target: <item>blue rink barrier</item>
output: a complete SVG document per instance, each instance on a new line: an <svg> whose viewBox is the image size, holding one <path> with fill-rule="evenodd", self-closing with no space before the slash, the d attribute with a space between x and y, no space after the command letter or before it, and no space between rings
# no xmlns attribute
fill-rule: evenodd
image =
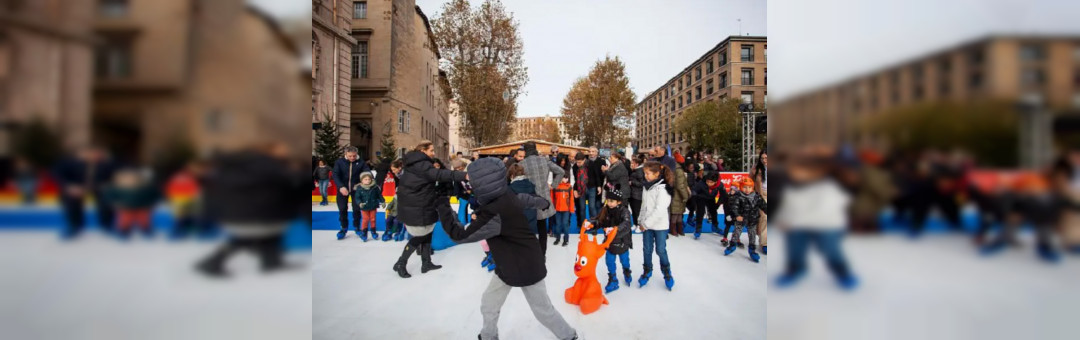
<svg viewBox="0 0 1080 340"><path fill-rule="evenodd" d="M33 207L29 208L17 207L0 208L0 231L29 231L52 232L58 234L65 225L63 214L58 207ZM311 236L310 229L306 221L299 220L290 223L285 235L285 246L287 250L302 251L311 251ZM169 237L174 227L174 221L171 213L166 209L157 209L152 213L151 222L156 237ZM95 232L101 229L96 223L97 219L96 211L88 208L84 216L87 222L85 230ZM204 239L223 239L223 234L216 230L212 233L200 237ZM133 235L132 242L136 241L142 237ZM192 238L197 236L188 236Z"/></svg>

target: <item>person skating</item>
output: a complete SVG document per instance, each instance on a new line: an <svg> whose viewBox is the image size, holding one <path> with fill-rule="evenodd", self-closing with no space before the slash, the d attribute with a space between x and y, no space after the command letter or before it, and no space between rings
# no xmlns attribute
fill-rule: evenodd
<svg viewBox="0 0 1080 340"><path fill-rule="evenodd" d="M373 240L378 240L378 235L376 231L376 219L377 209L386 202L382 194L382 189L374 183L374 177L369 173L363 173L360 178L360 182L353 190L353 210L361 210L362 220L361 226L354 231L365 242L368 240L367 235L369 229Z"/></svg>
<svg viewBox="0 0 1080 340"><path fill-rule="evenodd" d="M521 163L513 163L507 169L507 179L510 188L514 193L521 194L536 194L535 186L525 174L525 170ZM537 226L537 210L526 208L523 212L526 218L530 231L540 237ZM545 243L547 239L540 241Z"/></svg>
<svg viewBox="0 0 1080 340"><path fill-rule="evenodd" d="M547 199L550 204L551 202L550 190L552 189L552 184L558 185L565 174L564 170L544 156L538 155L535 142L525 142L523 146L526 156L519 164L524 168L524 174L534 185L534 190L536 194ZM548 220L555 215L554 206L549 204L548 208L543 209L536 211L536 226L538 230L538 240L541 246L541 251L546 254L548 231Z"/></svg>
<svg viewBox="0 0 1080 340"><path fill-rule="evenodd" d="M695 221L695 230L694 235L695 239L699 238L706 216L713 225L714 230L719 230L720 226L717 215L717 210L719 206L715 198L720 195L720 202L728 202L727 194L722 184L718 185L719 181L719 174L715 173L708 173L703 180L698 182L693 189L694 200L698 202L697 206L698 210Z"/></svg>
<svg viewBox="0 0 1080 340"><path fill-rule="evenodd" d="M670 215L669 222L669 229L668 231L670 235L681 236L685 236L684 213L686 211L687 204L691 196L690 188L687 184L687 174L679 168L669 169L672 173L674 182L670 183L669 189L671 189L672 195L668 211Z"/></svg>
<svg viewBox="0 0 1080 340"><path fill-rule="evenodd" d="M670 271L670 264L666 248L667 231L669 227L670 214L668 210L672 199L673 189L664 184L673 180L674 174L661 163L654 161L649 161L644 164L644 173L646 181L643 185L643 198L641 216L637 227L643 232L644 251L643 273L639 279L639 287L646 285L652 273L652 254L654 247L659 258L662 272L664 276L666 285L669 290L673 289L674 281Z"/></svg>
<svg viewBox="0 0 1080 340"><path fill-rule="evenodd" d="M732 207L732 211L736 224L735 230L733 234L733 240L739 240L741 229L746 226L749 239L747 248L750 259L754 262L759 262L760 255L756 253L756 241L759 212L765 212L767 208L766 202L754 190L754 183L752 179L747 178L739 184L742 190L743 194L739 199L735 201ZM729 255L736 250L736 245L730 243L724 252L725 256Z"/></svg>
<svg viewBox="0 0 1080 340"><path fill-rule="evenodd" d="M616 258L620 261L623 267L623 273L626 284L630 285L632 279L630 266L629 251L632 247L632 239L631 235L632 221L628 207L624 203L623 194L618 191L608 190L605 194L606 199L605 204L596 218L590 219L587 228L602 230L606 236L611 228L615 228L614 241L609 244L605 257L605 261L608 271L609 281L605 288L605 294L619 289L619 281L617 277Z"/></svg>
<svg viewBox="0 0 1080 340"><path fill-rule="evenodd" d="M629 177L630 191L630 195L627 200L635 223L635 225L640 213L642 198L642 183L644 182L643 165L645 162L645 158L643 154L638 154L631 158L631 169Z"/></svg>
<svg viewBox="0 0 1080 340"><path fill-rule="evenodd" d="M1010 211L1015 216L1034 227L1036 234L1036 253L1041 260L1050 263L1057 263L1061 260L1060 252L1053 245L1053 228L1057 226L1063 213L1069 210L1075 211L1080 210L1080 203L1074 202L1051 190L1048 180L1039 174L1030 174L1019 177L1014 184L1016 192ZM1009 244L1015 242L1015 235L1018 231L1020 223L1009 223L999 234L996 239L980 249L982 255L992 255L1002 250Z"/></svg>
<svg viewBox="0 0 1080 340"><path fill-rule="evenodd" d="M564 248L568 244L570 225L570 216L575 212L574 199L574 191L570 183L570 176L562 178L561 182L552 192L553 202L555 206L556 212L555 218L556 222L554 230L554 236L555 240L553 245L559 245L559 236L562 235L562 245Z"/></svg>
<svg viewBox="0 0 1080 340"><path fill-rule="evenodd" d="M349 199L353 196L351 191L360 181L360 174L365 173L369 171L369 167L359 156L357 147L348 146L344 148L344 157L337 160L332 171L332 176L338 191L336 197L336 202L339 214L340 231L337 234L337 239L341 240L346 237L349 221ZM353 210L352 217L352 222L354 229L359 229L362 218L360 210Z"/></svg>
<svg viewBox="0 0 1080 340"><path fill-rule="evenodd" d="M736 181L730 184L730 189L728 195L728 200L725 204L725 227L722 241L722 245L726 248L731 244L735 244L739 248L745 248L745 244L739 239L735 238L729 239L729 236L734 228L738 228L735 218L734 206L736 201L742 198L743 194L738 181Z"/></svg>
<svg viewBox="0 0 1080 340"><path fill-rule="evenodd" d="M545 198L534 195L512 193L506 181L506 170L502 163L492 158L482 158L469 165L467 169L469 179L478 202L477 215L467 230L462 226L451 209L448 197L440 197L435 204L443 229L451 239L460 244L487 240L492 258L499 264L491 281L481 299L481 312L483 316L483 326L478 338L483 339L497 339L500 310L511 288L520 287L536 318L559 339L577 339L577 333L554 308L548 295L544 281L547 273L543 255L535 237L530 231L523 210L528 208L542 209L551 205Z"/></svg>
<svg viewBox="0 0 1080 340"><path fill-rule="evenodd" d="M431 241L435 223L439 218L438 213L432 208L437 197L436 182L450 183L465 180L465 173L446 169L438 169L433 166L433 158L435 154L435 148L432 142L425 140L403 156L404 168L398 182L398 218L403 224L411 237L393 268L401 278L408 278L412 276L406 271L407 260L415 252L420 254L422 262L421 273L442 268L431 261L432 254Z"/></svg>
<svg viewBox="0 0 1080 340"><path fill-rule="evenodd" d="M385 242L392 239L395 241L402 241L404 229L402 223L397 220L397 204L398 200L396 194L385 206L385 220L384 233L382 239Z"/></svg>
<svg viewBox="0 0 1080 340"><path fill-rule="evenodd" d="M159 191L135 169L125 169L116 172L113 183L105 189L105 196L116 209L117 217L117 228L118 236L125 239L129 237L134 228L138 227L148 237L153 234L151 220L153 208L161 196Z"/></svg>

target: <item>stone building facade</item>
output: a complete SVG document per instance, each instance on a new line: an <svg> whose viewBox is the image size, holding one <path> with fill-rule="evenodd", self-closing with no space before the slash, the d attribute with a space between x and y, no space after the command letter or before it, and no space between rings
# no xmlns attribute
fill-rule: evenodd
<svg viewBox="0 0 1080 340"><path fill-rule="evenodd" d="M95 16L95 7L92 1L76 1L59 6L57 1L0 1L0 159L10 158L9 134L15 129L33 119L40 118L63 138L62 145L69 147L86 144L90 139L91 88L93 77L93 58L94 38L91 31Z"/></svg>
<svg viewBox="0 0 1080 340"><path fill-rule="evenodd" d="M312 83L311 114L313 125L322 123L328 117L337 124L342 133L340 144L344 145L349 144L351 139L350 118L351 107L350 94L352 69L351 54L356 46L356 39L350 34L353 20L354 4L348 0L312 0L312 34L311 79ZM312 143L314 144L314 131L312 131Z"/></svg>
<svg viewBox="0 0 1080 340"><path fill-rule="evenodd" d="M306 117L289 113L307 107L302 88L310 85L295 76L302 68L299 51L274 19L241 0L193 0L175 1L131 0L98 2L94 31L100 41L95 49L92 126L93 140L113 150L117 157L129 161L150 162L162 151L185 145L204 156L216 151L225 151L264 142L305 140L309 131ZM296 147L297 154L310 152Z"/></svg>
<svg viewBox="0 0 1080 340"><path fill-rule="evenodd" d="M767 39L763 36L730 36L704 54L656 90L649 93L636 105L635 116L634 146L639 149L670 144L673 150L686 148L686 138L674 130L675 120L688 108L699 102L717 100L728 98L740 98L743 103L751 104L760 109L764 108L767 101Z"/></svg>
<svg viewBox="0 0 1080 340"><path fill-rule="evenodd" d="M801 93L777 103L771 113L769 142L775 148L791 148L808 143L846 144L858 146L885 147L888 141L858 127L862 120L915 104L937 101L961 101L993 99L1011 101L1036 100L1053 112L1080 112L1080 39L1076 36L990 36L989 37L970 41L929 53L921 57L860 75L840 82Z"/></svg>
<svg viewBox="0 0 1080 340"><path fill-rule="evenodd" d="M380 150L384 134L392 136L399 155L425 139L435 143L438 158L448 160L450 153L450 98L448 78L439 68L440 56L428 18L414 0L382 0L378 1L353 1L351 34L357 43L351 54L351 87L350 144L358 147L370 159Z"/></svg>

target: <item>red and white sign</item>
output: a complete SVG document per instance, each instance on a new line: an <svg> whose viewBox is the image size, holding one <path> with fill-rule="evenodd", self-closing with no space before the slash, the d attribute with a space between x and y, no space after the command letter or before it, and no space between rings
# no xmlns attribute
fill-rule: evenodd
<svg viewBox="0 0 1080 340"><path fill-rule="evenodd" d="M730 188L731 184L742 180L749 177L749 174L746 172L719 172L721 183L725 186L725 190L730 191L731 187Z"/></svg>

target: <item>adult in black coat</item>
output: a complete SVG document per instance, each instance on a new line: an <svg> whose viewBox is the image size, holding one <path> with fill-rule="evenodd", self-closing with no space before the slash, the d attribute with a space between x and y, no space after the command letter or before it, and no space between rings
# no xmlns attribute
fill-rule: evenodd
<svg viewBox="0 0 1080 340"><path fill-rule="evenodd" d="M84 200L92 196L96 205L99 226L106 231L112 231L114 216L114 211L108 200L104 196L104 189L109 185L118 166L109 158L104 149L96 146L91 146L79 150L75 156L61 161L55 167L54 174L60 189L60 202L65 216L66 228L62 233L63 238L74 238L82 231L85 224Z"/></svg>
<svg viewBox="0 0 1080 340"><path fill-rule="evenodd" d="M308 207L310 203L306 195L300 195L308 188L304 183L310 176L301 166L288 161L284 144L274 144L261 149L255 149L220 155L214 159L205 179L205 204L209 218L220 223L229 237L228 241L196 266L199 271L209 276L226 276L224 265L228 258L238 250L247 249L259 255L262 271L267 272L285 268L283 259L284 235L290 221L298 219L302 207Z"/></svg>
<svg viewBox="0 0 1080 340"><path fill-rule="evenodd" d="M408 260L413 252L418 252L422 260L421 273L442 268L431 262L432 250L431 243L434 224L440 219L434 208L438 194L436 182L448 187L443 192L444 197L450 195L452 183L465 180L465 172L435 168L433 159L435 155L434 145L429 141L424 141L403 156L404 168L397 184L397 195L399 202L397 206L397 219L405 225L406 229L412 237L393 268L402 278L412 277L405 269Z"/></svg>
<svg viewBox="0 0 1080 340"><path fill-rule="evenodd" d="M436 206L444 231L456 242L465 243L487 240L493 259L498 265L493 278L482 298L481 311L485 322L479 338L484 339L498 338L497 323L502 305L512 287L520 287L537 319L560 339L574 339L577 331L570 327L552 305L543 280L547 272L544 258L538 242L530 231L523 210L528 209L545 209L550 205L547 200L536 195L512 193L507 183L505 166L496 159L484 158L472 163L468 166L469 179L478 201L477 217L467 230L462 226L451 209L448 197L440 197Z"/></svg>
<svg viewBox="0 0 1080 340"><path fill-rule="evenodd" d="M598 157L599 153L597 148L591 147L588 153L588 160L586 164L587 173L588 177L586 182L587 190L587 201L589 216L591 218L598 215L599 211L603 205L602 199L600 199L601 194L600 190L603 186L605 177L603 168L606 164L603 158Z"/></svg>
<svg viewBox="0 0 1080 340"><path fill-rule="evenodd" d="M632 170L629 175L630 193L628 201L632 213L634 224L636 225L637 218L640 212L642 201L643 184L646 182L644 175L643 168L645 161L645 157L641 153L633 156L631 163Z"/></svg>
<svg viewBox="0 0 1080 340"><path fill-rule="evenodd" d="M384 183L387 175L390 171L391 166L391 162L392 162L390 158L383 158L376 166L374 170L376 171L375 178L375 183L381 187Z"/></svg>
<svg viewBox="0 0 1080 340"><path fill-rule="evenodd" d="M334 165L332 172L332 176L338 191L336 194L336 202L339 213L340 232L338 238L342 238L348 228L348 220L349 200L353 193L353 189L356 184L360 183L360 175L361 173L370 171L369 167L361 158L358 153L358 148L351 146L347 146L344 150L344 157L337 160ZM353 227L359 235L361 216L359 210L353 210Z"/></svg>

